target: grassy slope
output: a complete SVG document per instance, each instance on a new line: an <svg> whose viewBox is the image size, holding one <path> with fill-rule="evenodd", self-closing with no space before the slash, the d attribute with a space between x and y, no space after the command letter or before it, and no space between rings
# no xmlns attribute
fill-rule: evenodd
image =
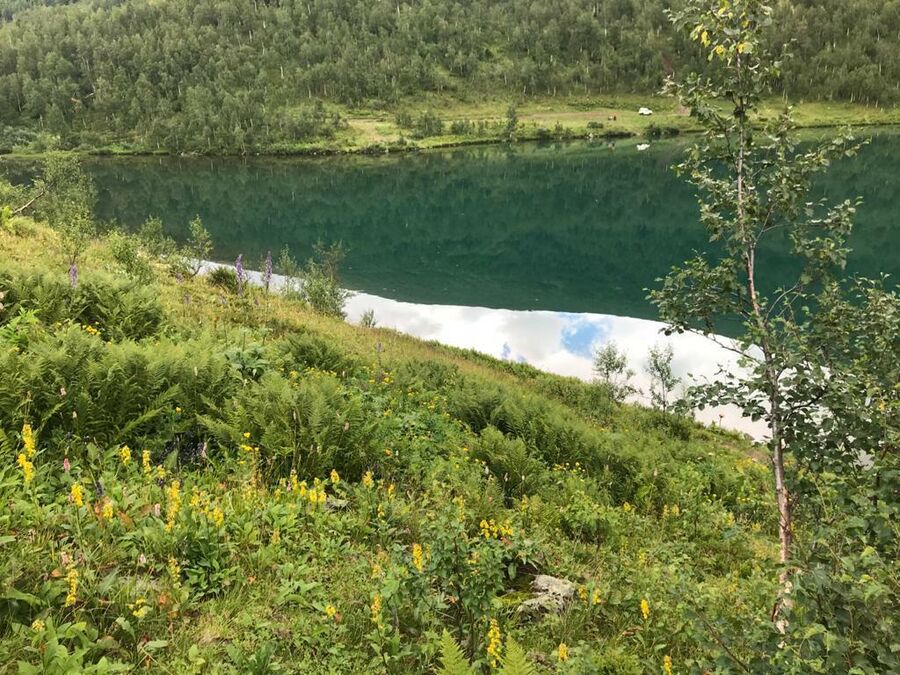
<svg viewBox="0 0 900 675"><path fill-rule="evenodd" d="M774 556L774 526L767 508L767 470L748 458L751 448L735 436L690 427L643 409L610 405L584 384L422 341L385 329L365 329L314 314L294 301L260 296L260 305L224 295L202 278L178 283L158 267L157 295L165 311L159 332L138 342L103 340L115 327L98 323L100 336L86 336L78 326L41 328L25 348L0 347L8 383L57 352L41 345L62 345L62 360L78 346L110 359L122 350L151 359L186 358L198 379L223 352L249 341L263 345L272 367L261 383L245 382L235 397L308 387L320 393L339 386L342 400L362 400L364 433L358 439L359 462L337 466L343 480L326 489L337 510L311 508L268 473L236 449L245 428L266 456L268 427L279 422L270 411L229 423L235 446L211 440L208 462L193 467L168 459L167 478L154 482L141 474L138 446L130 466L120 466L118 444L98 439L95 451L40 430L34 482L25 488L15 464L20 407L6 412L0 496L11 507L0 523L16 539L2 548L17 559L0 560L0 599L9 624L0 623L0 663L47 660L47 629L27 628L35 618L57 626L82 620L97 633L63 643L85 642L88 663L102 656L158 672L267 672L258 665L265 660L287 672L422 672L433 667L439 630L453 627L461 593L450 581L448 551L462 545L466 582L492 589L460 637L484 665L488 617L525 645L542 672L556 672L554 652L561 641L571 647L570 672L640 672L659 669L663 654L671 654L678 670L706 658L686 606L696 601L721 630L735 630L733 649L740 651L739 627L764 613ZM45 273L43 284L66 284L66 261L55 232L24 223L25 234L0 233L0 274ZM534 569L574 579L587 593L561 616L526 622L513 611ZM352 366L333 376L307 362L275 360L285 337L308 334ZM113 284L124 275L104 242L95 242L80 263L81 284ZM102 516L101 498L88 494L95 507L76 508L67 497L73 477L100 476L116 507L110 520ZM175 398L166 413L181 430L198 428L200 401ZM74 560L82 579L75 604L65 608L66 570L60 559ZM100 395L125 375L114 377L88 398L79 422L114 404ZM165 525L175 476L185 501L171 531ZM515 533L498 539L481 537L479 521L508 522ZM217 528L201 515L212 502L222 507L224 523ZM509 474L528 473L528 482L504 498ZM378 593L387 619L376 628L369 607ZM209 563L228 571L198 582L196 573ZM51 413L36 403L24 407L35 424ZM416 542L426 543L423 572L410 555ZM10 600L10 588L37 598L31 606ZM59 471L63 446L70 447L71 474ZM519 555L519 573L514 581L500 576ZM371 490L360 484L362 469L371 470L377 483ZM165 459L151 437L143 439L155 462ZM152 607L142 618L134 614L140 597ZM144 393L125 386L113 401ZM489 420L506 432L502 439L484 426ZM647 597L651 616L642 620L639 605ZM298 478L328 480L327 469ZM177 578L171 574L171 558L183 568Z"/></svg>

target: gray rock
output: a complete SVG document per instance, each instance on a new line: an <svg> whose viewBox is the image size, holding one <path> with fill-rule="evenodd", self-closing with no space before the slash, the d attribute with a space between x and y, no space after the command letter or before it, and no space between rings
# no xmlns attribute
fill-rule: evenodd
<svg viewBox="0 0 900 675"><path fill-rule="evenodd" d="M544 575L537 575L532 582L532 586L535 592L534 596L520 604L517 611L526 614L538 614L546 612L552 612L557 613L561 612L576 593L576 585L565 579Z"/></svg>

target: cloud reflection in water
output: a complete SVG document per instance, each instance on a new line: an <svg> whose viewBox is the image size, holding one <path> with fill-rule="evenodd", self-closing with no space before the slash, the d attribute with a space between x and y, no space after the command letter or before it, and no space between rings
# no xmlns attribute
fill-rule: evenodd
<svg viewBox="0 0 900 675"><path fill-rule="evenodd" d="M378 326L389 328L424 339L462 348L473 349L501 359L526 363L549 372L589 380L592 376L592 354L597 347L611 340L627 353L629 366L636 372L633 383L645 393L649 388L649 379L644 370L648 350L655 344L671 343L674 351L673 370L683 380L713 378L721 368L736 370L736 355L704 337L691 334L666 336L661 333L662 323L647 320L599 314L540 311L520 311L446 305L429 305L401 302L359 292L347 301L346 309L349 321L356 323L366 310L373 309ZM737 409L731 406L701 411L696 415L702 422L718 424L745 432L758 439L765 436L765 425L742 417ZM641 394L635 400L647 403L650 397Z"/></svg>

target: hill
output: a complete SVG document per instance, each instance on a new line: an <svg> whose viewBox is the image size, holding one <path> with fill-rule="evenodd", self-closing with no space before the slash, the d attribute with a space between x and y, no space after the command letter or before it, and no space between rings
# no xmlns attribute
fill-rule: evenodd
<svg viewBox="0 0 900 675"><path fill-rule="evenodd" d="M453 100L474 108L487 99L498 103L493 114L481 119L463 112L454 136L503 135L505 108L546 97L558 109L575 96L604 108L619 95L657 92L666 75L699 68L704 58L695 46L674 33L663 10L671 3L660 0L565 0L561 2L363 2L359 0L266 1L246 0L81 2L49 4L4 0L0 13L9 19L0 28L0 125L0 144L96 148L119 144L142 151L253 152L347 136L348 120L366 111L372 127L385 117L407 138L440 135L439 119L426 115L431 104L441 113ZM774 45L795 55L785 66L781 88L793 98L892 106L900 100L900 8L890 0L828 0L824 2L779 2L768 35Z"/></svg>
<svg viewBox="0 0 900 675"><path fill-rule="evenodd" d="M747 625L765 624L777 555L767 470L744 440L666 414L614 403L604 388L412 339L389 330L354 326L315 313L300 302L254 287L235 288L225 275L190 278L153 254L153 243L114 233L83 243L75 267L57 232L15 216L0 233L0 371L0 497L6 506L0 515L0 664L22 663L20 672L104 671L142 667L154 672L427 672L439 665L441 634L446 629L468 657L484 667L522 643L539 671L638 673L665 668L713 667L716 652L696 615L727 633L738 658L754 658L740 639ZM572 595L556 610L520 611L525 600L549 601L531 589L537 574L553 575Z"/></svg>

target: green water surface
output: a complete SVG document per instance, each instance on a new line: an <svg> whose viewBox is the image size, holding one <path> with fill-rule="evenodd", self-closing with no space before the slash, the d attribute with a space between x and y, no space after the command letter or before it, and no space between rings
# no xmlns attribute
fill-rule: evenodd
<svg viewBox="0 0 900 675"><path fill-rule="evenodd" d="M199 213L216 242L215 259L230 262L241 252L248 267L257 265L268 249L276 253L285 244L298 259L309 255L315 241L342 241L348 252L343 281L349 288L389 298L418 303L602 313L643 318L656 318L644 290L673 265L710 246L699 223L692 188L670 170L686 147L685 139L657 144L640 153L634 143L594 144L492 146L384 157L221 159L146 158L94 159L87 164L99 187L99 216L134 227L151 215L160 217L174 236L183 238L188 220ZM816 187L832 199L863 197L852 242L851 273L900 273L900 135L880 135L855 158L840 161ZM761 260L761 274L772 287L790 278L791 262L775 241Z"/></svg>

